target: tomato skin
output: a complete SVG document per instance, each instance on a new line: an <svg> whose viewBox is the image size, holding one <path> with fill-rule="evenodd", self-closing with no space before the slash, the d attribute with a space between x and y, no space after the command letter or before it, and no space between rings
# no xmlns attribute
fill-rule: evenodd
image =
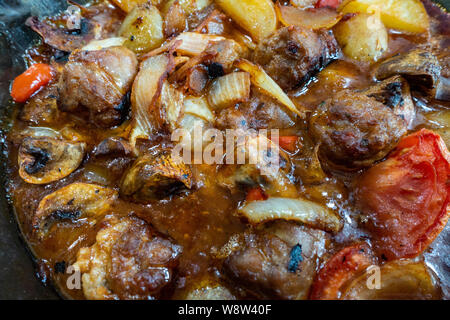
<svg viewBox="0 0 450 320"><path fill-rule="evenodd" d="M359 207L368 217L367 227L372 234L372 238L376 252L386 260L415 257L427 248L445 226L449 217L449 202L450 186L447 182L450 177L450 155L441 137L430 130L423 129L402 139L388 159L376 165L365 172L358 183L356 195Z"/></svg>
<svg viewBox="0 0 450 320"><path fill-rule="evenodd" d="M337 8L340 4L343 1L341 0L318 0L315 5L315 8L329 7L333 8Z"/></svg>
<svg viewBox="0 0 450 320"><path fill-rule="evenodd" d="M53 77L53 71L50 65L45 64L41 63L38 63L31 66L23 73L15 78L12 85L11 91L11 95L14 101L22 103L27 101L34 93L42 87L48 84Z"/></svg>
<svg viewBox="0 0 450 320"><path fill-rule="evenodd" d="M291 153L293 153L296 151L297 147L297 142L299 139L299 137L297 136L278 136L278 142L277 140L279 147Z"/></svg>
<svg viewBox="0 0 450 320"><path fill-rule="evenodd" d="M246 201L258 201L265 200L268 198L267 196L261 188L257 187L249 190L246 196Z"/></svg>
<svg viewBox="0 0 450 320"><path fill-rule="evenodd" d="M326 263L324 267L320 270L313 284L310 296L310 299L315 300L335 300L340 298L340 291L347 282L357 275L365 270L376 262L367 243L358 243L344 248L331 257Z"/></svg>
<svg viewBox="0 0 450 320"><path fill-rule="evenodd" d="M296 146L298 139L298 137L296 136L280 136L279 139L279 146L285 150L292 153L296 151Z"/></svg>

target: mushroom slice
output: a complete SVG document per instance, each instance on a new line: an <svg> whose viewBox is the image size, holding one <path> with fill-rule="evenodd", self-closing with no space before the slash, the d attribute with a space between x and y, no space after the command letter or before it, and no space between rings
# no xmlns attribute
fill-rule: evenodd
<svg viewBox="0 0 450 320"><path fill-rule="evenodd" d="M256 201L247 202L243 207L239 209L239 213L248 219L251 224L258 224L274 220L280 220L296 221L310 226L328 231L337 232L343 227L339 217L329 209L308 200L302 199L281 198L277 197L270 197L268 200Z"/></svg>
<svg viewBox="0 0 450 320"><path fill-rule="evenodd" d="M18 161L19 167L19 174L26 182L34 184L46 184L64 178L78 168L84 156L86 145L85 143L80 143L70 142L54 138L47 137L37 138L28 137L24 139L19 149Z"/></svg>
<svg viewBox="0 0 450 320"><path fill-rule="evenodd" d="M114 201L118 197L118 193L112 189L93 184L83 183L72 183L44 197L39 204L38 208L33 219L33 225L40 240L47 234L51 227L55 222L70 221L86 219L90 222L95 222L107 212Z"/></svg>
<svg viewBox="0 0 450 320"><path fill-rule="evenodd" d="M130 136L130 144L134 147L138 138L147 139L153 133L163 127L165 119L158 106L158 102L162 91L164 80L166 79L169 72L173 67L173 62L168 55L162 55L146 58L140 65L140 69L133 83L131 95L131 99L133 119L133 127Z"/></svg>
<svg viewBox="0 0 450 320"><path fill-rule="evenodd" d="M414 262L409 259L404 261L396 261L390 262L384 265L379 269L380 283L380 287L376 289L371 289L367 286L371 281L370 277L374 278L375 272L366 272L352 281L345 291L343 292L342 299L357 300L397 300L401 299L412 300L432 300L441 298L440 288L436 285L434 280L427 268L423 262Z"/></svg>
<svg viewBox="0 0 450 320"><path fill-rule="evenodd" d="M172 157L170 153L163 153L156 155L144 154L137 159L125 174L120 187L121 194L129 197L138 202L146 203L150 201L164 198L185 188L190 189L192 186L192 173L189 167L182 162L176 161Z"/></svg>
<svg viewBox="0 0 450 320"><path fill-rule="evenodd" d="M375 77L380 80L385 79L394 75L402 75L410 84L412 88L421 91L425 90L433 93L441 74L441 67L437 58L431 52L419 49L416 49L403 54L396 55L382 62L376 70L375 73Z"/></svg>
<svg viewBox="0 0 450 320"><path fill-rule="evenodd" d="M370 97L372 97L392 109L394 113L404 119L409 129L412 129L412 125L415 118L415 107L411 97L409 85L405 79L401 76L394 76L383 81L360 92Z"/></svg>

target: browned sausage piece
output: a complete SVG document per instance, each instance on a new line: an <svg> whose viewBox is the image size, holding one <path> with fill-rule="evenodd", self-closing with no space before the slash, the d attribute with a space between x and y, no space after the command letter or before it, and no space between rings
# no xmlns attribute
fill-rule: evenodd
<svg viewBox="0 0 450 320"><path fill-rule="evenodd" d="M322 30L315 32L309 29L293 26L280 29L273 35L262 42L255 51L253 58L256 63L262 66L265 70L278 84L284 90L288 91L294 89L304 83L315 73L319 71L329 63L341 55L340 49L331 31Z"/></svg>
<svg viewBox="0 0 450 320"><path fill-rule="evenodd" d="M327 242L325 232L308 228L285 222L280 222L271 226L264 232L251 233L247 232L240 236L238 242L238 249L232 252L224 262L224 270L230 279L258 298L293 299L305 299L315 276L317 263L324 252Z"/></svg>
<svg viewBox="0 0 450 320"><path fill-rule="evenodd" d="M349 90L344 90L322 103L310 120L310 131L317 142L321 144L320 151L327 159L336 164L350 168L366 166L371 164L375 161L382 159L396 144L400 137L406 133L407 126L405 121L388 107L374 98L361 93L353 92Z"/></svg>
<svg viewBox="0 0 450 320"><path fill-rule="evenodd" d="M134 53L125 47L116 46L90 51L75 51L70 55L68 63L65 66L60 79L59 86L59 100L60 106L63 111L74 112L85 112L90 122L100 127L108 127L119 124L122 119L122 114L124 106L123 102L127 93L131 88L132 82L136 74L138 62Z"/></svg>
<svg viewBox="0 0 450 320"><path fill-rule="evenodd" d="M82 272L82 280L83 292L88 299L150 299L159 298L163 290L173 279L173 275L178 263L178 259L181 252L181 247L154 231L146 222L135 217L125 217L120 219L109 217L104 221L105 227L100 230L96 237L96 242L93 246L80 249L75 266Z"/></svg>

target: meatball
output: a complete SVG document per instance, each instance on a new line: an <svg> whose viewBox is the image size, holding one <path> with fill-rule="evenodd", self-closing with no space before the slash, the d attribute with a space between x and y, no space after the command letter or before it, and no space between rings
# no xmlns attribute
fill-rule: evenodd
<svg viewBox="0 0 450 320"><path fill-rule="evenodd" d="M248 292L259 298L298 299L306 299L308 292L316 273L317 262L324 251L327 242L325 232L295 225L291 223L283 222L271 226L268 230L255 233L244 233L235 245L239 248L227 257L224 263L224 271L230 279L241 286Z"/></svg>
<svg viewBox="0 0 450 320"><path fill-rule="evenodd" d="M262 42L255 51L253 57L254 61L263 67L268 74L279 84L281 88L288 91L296 88L306 81L313 75L342 54L340 49L331 31L322 30L315 32L309 29L303 28L296 26L281 28L273 35Z"/></svg>
<svg viewBox="0 0 450 320"><path fill-rule="evenodd" d="M320 146L320 153L333 163L350 168L367 166L378 160L382 159L396 144L400 137L407 133L407 123L391 109L374 98L348 90L343 90L331 98L323 102L310 120L310 132Z"/></svg>
<svg viewBox="0 0 450 320"><path fill-rule="evenodd" d="M70 55L69 60L62 72L59 83L59 106L64 111L85 114L89 121L99 127L108 127L119 124L123 117L124 110L126 103L126 94L131 88L132 82L137 72L138 63L135 54L127 48L115 46L91 51L84 51L76 50Z"/></svg>
<svg viewBox="0 0 450 320"><path fill-rule="evenodd" d="M135 217L125 217L121 219L111 217L103 222L107 225L97 233L95 244L88 248L81 248L78 254L76 265L82 274L83 291L87 299L152 299L159 298L164 288L172 281L174 270L178 263L178 258L181 252L181 248L170 240L159 235L144 221Z"/></svg>

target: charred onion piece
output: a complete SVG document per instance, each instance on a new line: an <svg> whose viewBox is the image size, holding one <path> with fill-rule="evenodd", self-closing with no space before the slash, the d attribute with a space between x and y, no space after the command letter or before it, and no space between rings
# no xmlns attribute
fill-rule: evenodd
<svg viewBox="0 0 450 320"><path fill-rule="evenodd" d="M156 48L159 47L164 40L163 29L163 20L159 11L157 8L149 3L135 6L128 14L123 21L123 22L119 31L119 35L127 39L125 46L137 53L144 53Z"/></svg>
<svg viewBox="0 0 450 320"><path fill-rule="evenodd" d="M155 155L144 154L137 159L125 174L122 180L120 190L121 194L131 197L135 201L145 203L157 199L162 199L185 188L190 189L192 186L192 174L188 166L181 162L177 164L170 154Z"/></svg>
<svg viewBox="0 0 450 320"><path fill-rule="evenodd" d="M64 178L78 168L84 156L86 145L85 143L74 143L54 138L47 137L37 138L28 137L24 139L19 149L18 161L19 165L19 174L26 182L34 184L46 184Z"/></svg>
<svg viewBox="0 0 450 320"><path fill-rule="evenodd" d="M119 195L115 190L103 187L98 185L85 183L72 183L44 197L40 202L33 219L33 226L39 239L43 239L53 224L62 221L68 221L75 222L76 220L87 219L95 222L107 212L112 204Z"/></svg>
<svg viewBox="0 0 450 320"><path fill-rule="evenodd" d="M275 99L291 111L296 114L302 118L304 118L304 110L300 110L295 106L291 100L286 94L270 76L264 71L262 67L256 65L245 59L237 60L236 66L242 70L247 72L250 74L251 82L257 87L261 89L266 93Z"/></svg>

